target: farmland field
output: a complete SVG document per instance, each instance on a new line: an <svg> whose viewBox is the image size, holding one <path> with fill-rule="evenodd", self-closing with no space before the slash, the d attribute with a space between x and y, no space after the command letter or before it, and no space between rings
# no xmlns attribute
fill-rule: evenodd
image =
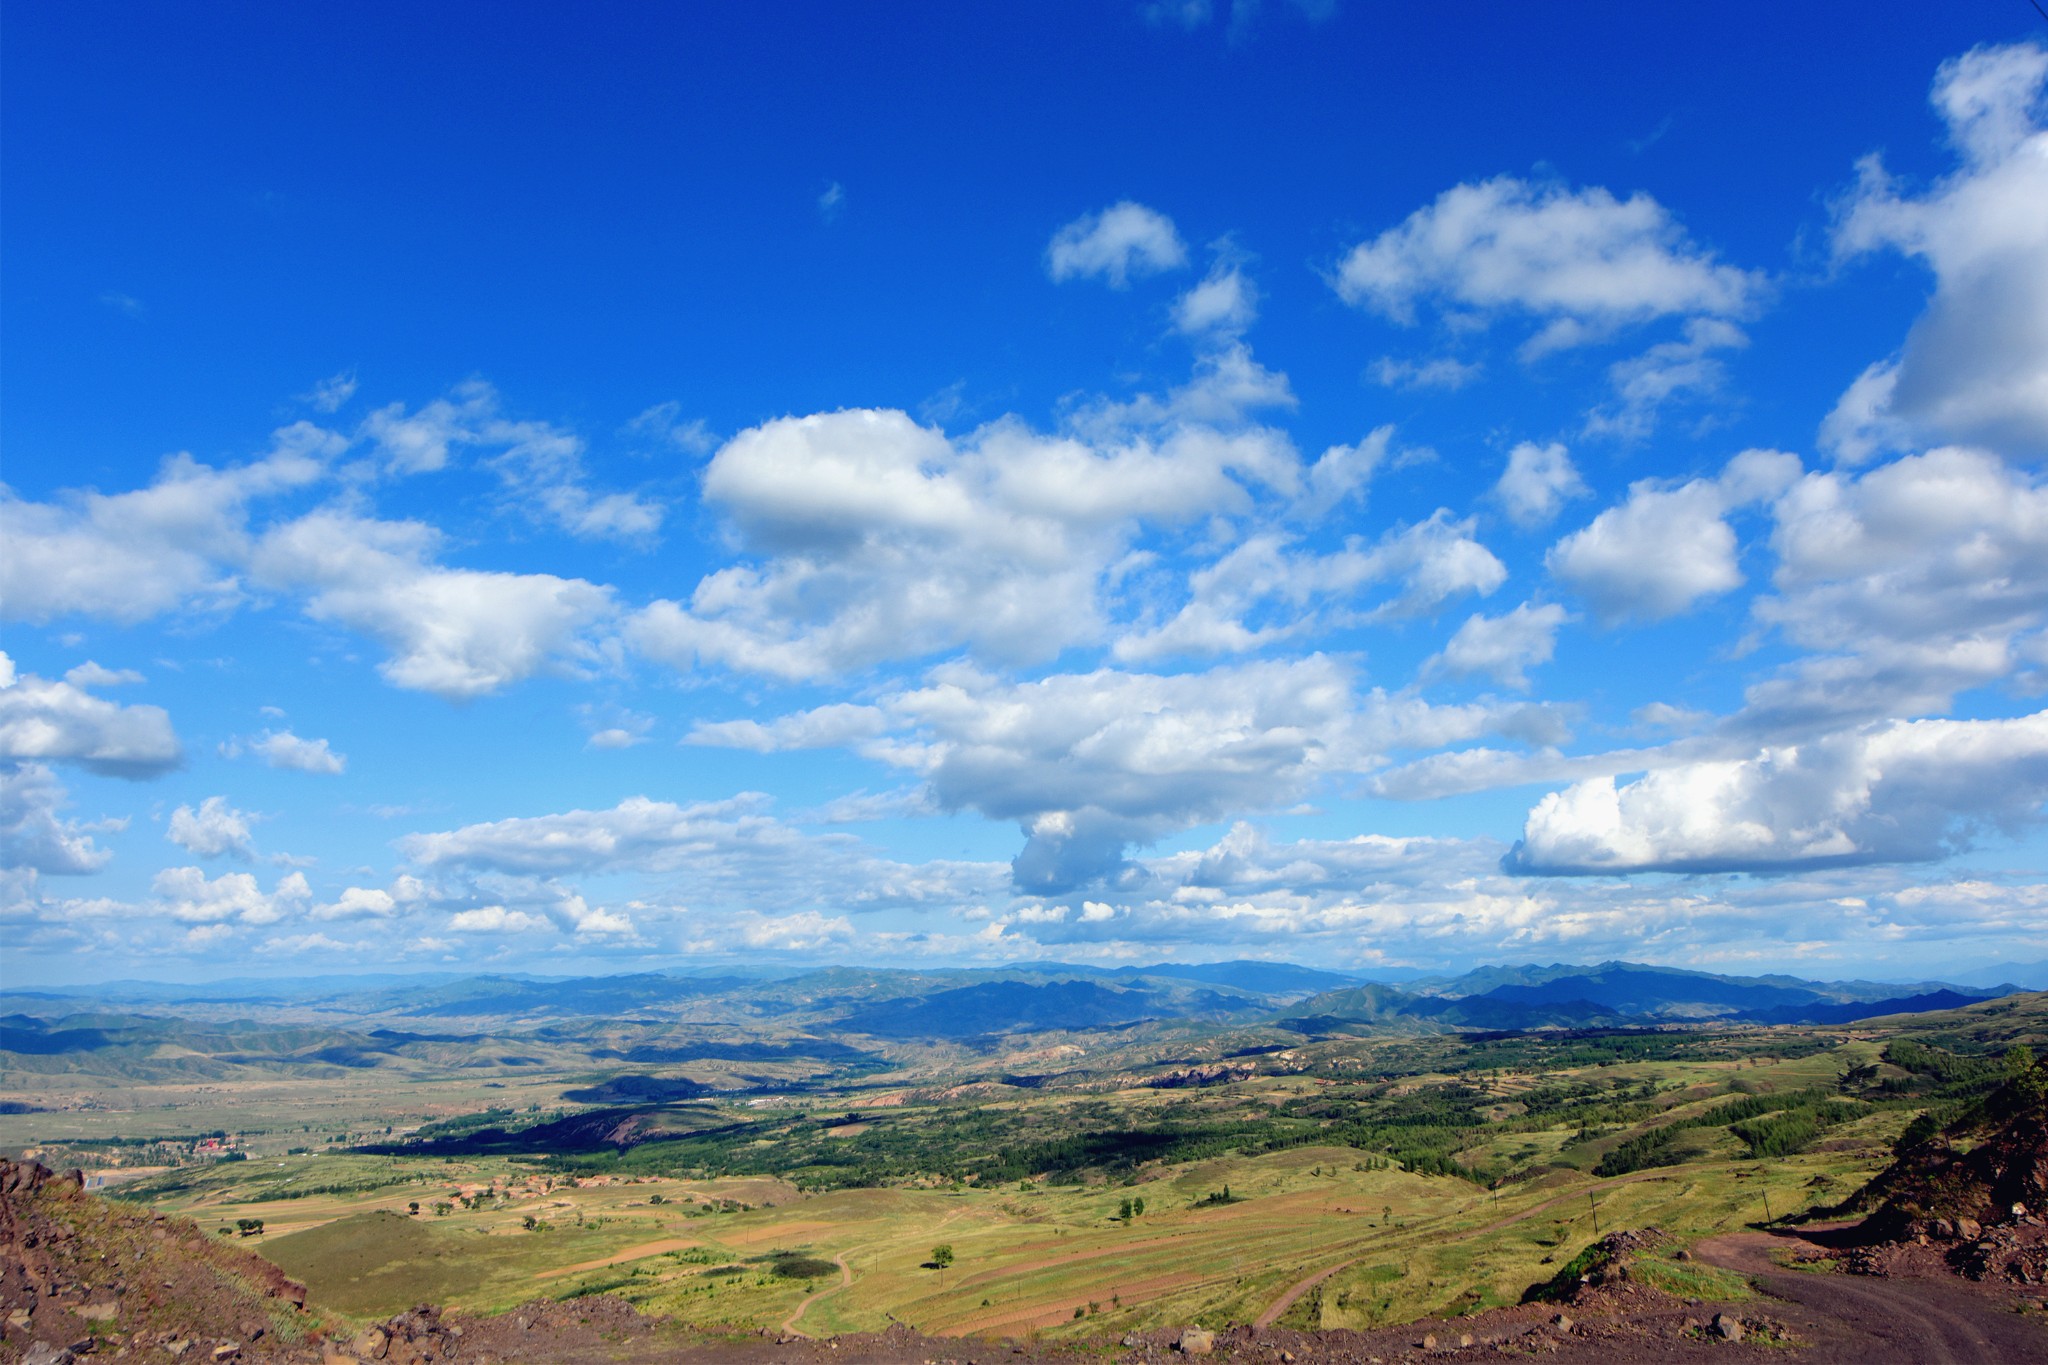
<svg viewBox="0 0 2048 1365"><path fill-rule="evenodd" d="M586 1054L523 1064L346 1067L209 1060L207 1078L152 1076L165 1055L126 1060L7 1072L8 1095L29 1112L0 1115L0 1147L87 1168L122 1200L189 1215L301 1278L327 1309L366 1321L425 1300L486 1313L536 1299L615 1293L651 1313L694 1323L827 1335L906 1323L932 1334L1060 1338L1192 1323L1366 1328L1511 1304L1612 1230L1657 1227L1669 1238L1646 1272L1680 1292L1741 1296L1741 1280L1678 1258L1702 1238L1840 1203L1889 1161L1894 1142L1917 1115L1995 1074L2004 1048L2043 1036L2044 996L2015 996L1966 1009L1836 1026L1281 1035L1259 1021L1150 1025L1108 1033L1043 1032L973 1045L860 1041L821 1061L736 1077L730 1062L594 1066ZM552 1047L577 1030L587 1054L594 1025L549 1025Z"/></svg>

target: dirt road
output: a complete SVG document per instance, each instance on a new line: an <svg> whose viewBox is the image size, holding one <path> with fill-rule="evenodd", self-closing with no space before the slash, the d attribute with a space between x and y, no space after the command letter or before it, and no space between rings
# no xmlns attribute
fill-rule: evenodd
<svg viewBox="0 0 2048 1365"><path fill-rule="evenodd" d="M853 1273L846 1259L846 1253L840 1253L832 1257L840 1272L839 1282L813 1292L799 1302L790 1314L780 1325L780 1330L786 1334L807 1337L810 1336L796 1325L812 1304L820 1298L849 1286L853 1280Z"/></svg>
<svg viewBox="0 0 2048 1365"><path fill-rule="evenodd" d="M1956 1278L1871 1278L1838 1272L1793 1270L1776 1263L1771 1254L1814 1249L1814 1244L1795 1236L1743 1231L1710 1239L1693 1248L1700 1261L1748 1276L1783 1306L1773 1309L1812 1345L1802 1358L1848 1365L1971 1365L2048 1360L2048 1330L2039 1314L2016 1315L1997 1292Z"/></svg>

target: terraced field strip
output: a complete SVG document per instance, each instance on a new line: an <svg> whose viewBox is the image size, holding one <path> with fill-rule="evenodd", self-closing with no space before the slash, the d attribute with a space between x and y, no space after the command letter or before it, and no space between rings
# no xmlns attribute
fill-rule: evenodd
<svg viewBox="0 0 2048 1365"><path fill-rule="evenodd" d="M536 1272L534 1276L535 1280L546 1280L586 1271L600 1269L668 1252L697 1247L704 1244L694 1239L672 1238L632 1246L606 1257Z"/></svg>
<svg viewBox="0 0 2048 1365"><path fill-rule="evenodd" d="M1017 1248L1023 1259L994 1263L943 1291L933 1291L899 1307L902 1315L925 1330L952 1335L1053 1326L1072 1321L1073 1310L1093 1302L1125 1309L1179 1296L1239 1291L1262 1297L1262 1283L1307 1259L1339 1254L1338 1269L1372 1250L1384 1250L1441 1235L1443 1220L1469 1214L1469 1207L1422 1219L1410 1218L1401 1229L1362 1228L1347 1218L1342 1237L1305 1223L1301 1209L1248 1209L1208 1216L1198 1225L1140 1242L1087 1245L1054 1255L1042 1255L1043 1243ZM1005 1301L979 1308L967 1307L981 1290Z"/></svg>
<svg viewBox="0 0 2048 1365"><path fill-rule="evenodd" d="M984 1309L943 1327L946 1335L1005 1334L1032 1327L1051 1326L1070 1321L1075 1304L1071 1293L1053 1300L1038 1296L1028 1303L1020 1302ZM1227 1284L1238 1278L1232 1273L1204 1275L1184 1269L1140 1280L1119 1282L1114 1291L1123 1309L1141 1305L1176 1293Z"/></svg>

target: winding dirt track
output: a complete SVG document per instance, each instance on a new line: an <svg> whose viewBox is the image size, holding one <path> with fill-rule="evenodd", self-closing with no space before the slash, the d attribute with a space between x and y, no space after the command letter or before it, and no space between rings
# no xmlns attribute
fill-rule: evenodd
<svg viewBox="0 0 2048 1365"><path fill-rule="evenodd" d="M846 1259L846 1253L841 1252L832 1257L840 1272L840 1281L836 1284L814 1291L798 1303L791 1313L780 1325L780 1330L785 1334L808 1337L809 1333L804 1332L796 1325L811 1305L820 1298L849 1286L853 1280L853 1273Z"/></svg>
<svg viewBox="0 0 2048 1365"><path fill-rule="evenodd" d="M1330 1277L1351 1265L1359 1258L1354 1258L1326 1268L1306 1278L1296 1282L1255 1319L1255 1326L1262 1328L1270 1327L1305 1294Z"/></svg>
<svg viewBox="0 0 2048 1365"><path fill-rule="evenodd" d="M1914 1365L1971 1365L2048 1360L2048 1334L2035 1316L2021 1316L2003 1308L1979 1287L1957 1279L1867 1278L1843 1273L1790 1271L1771 1260L1772 1250L1810 1247L1799 1238L1745 1231L1708 1239L1693 1249L1701 1261L1748 1276L1767 1293L1807 1320L1792 1324L1818 1348L1807 1359L1871 1365L1910 1362Z"/></svg>

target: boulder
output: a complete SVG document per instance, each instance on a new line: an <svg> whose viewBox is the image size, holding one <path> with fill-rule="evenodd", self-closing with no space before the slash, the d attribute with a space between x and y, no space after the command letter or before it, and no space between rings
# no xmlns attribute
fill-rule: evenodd
<svg viewBox="0 0 2048 1365"><path fill-rule="evenodd" d="M1723 1340L1738 1342L1743 1339L1744 1330L1740 1322L1730 1315L1723 1313L1716 1315L1711 1324L1712 1331Z"/></svg>
<svg viewBox="0 0 2048 1365"><path fill-rule="evenodd" d="M1205 1329L1191 1327L1183 1330L1176 1343L1176 1349L1187 1355L1210 1355L1214 1348L1214 1333Z"/></svg>

